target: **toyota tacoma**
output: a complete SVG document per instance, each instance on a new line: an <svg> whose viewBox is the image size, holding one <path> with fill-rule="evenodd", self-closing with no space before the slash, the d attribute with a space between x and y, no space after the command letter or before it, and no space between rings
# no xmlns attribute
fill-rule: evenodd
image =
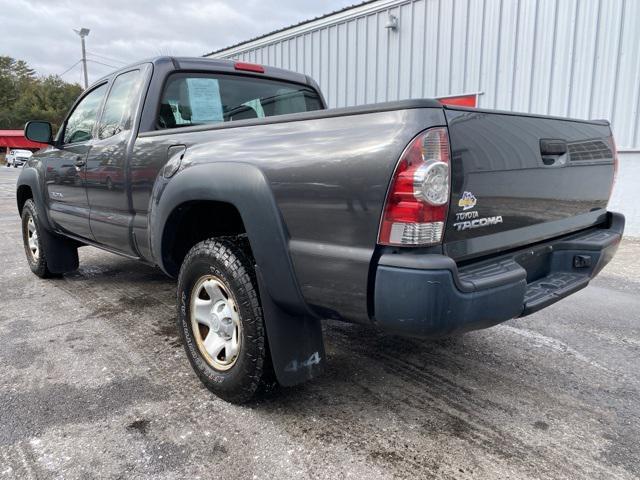
<svg viewBox="0 0 640 480"><path fill-rule="evenodd" d="M290 385L315 377L326 363L320 320L333 319L370 325L392 334L428 338L483 328L538 311L584 287L611 260L622 237L624 216L607 210L618 161L609 123L448 106L434 99L409 100L329 110L316 83L308 76L270 67L227 60L161 57L126 67L96 82L80 96L55 137L49 123L34 120L25 126L26 138L49 145L28 159L16 186L26 258L32 271L40 277L58 276L78 268L78 247L89 245L157 266L177 281L177 323L190 362L202 382L217 395L231 402L246 402L268 383Z"/></svg>

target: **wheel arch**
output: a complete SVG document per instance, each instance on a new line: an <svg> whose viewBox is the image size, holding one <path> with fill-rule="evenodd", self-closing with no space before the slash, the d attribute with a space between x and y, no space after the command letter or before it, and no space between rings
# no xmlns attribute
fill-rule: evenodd
<svg viewBox="0 0 640 480"><path fill-rule="evenodd" d="M47 230L52 231L52 229L47 210L42 193L43 190L40 173L36 168L25 166L21 172L17 180L16 197L17 206L19 215L21 215L25 204L28 199L32 199L35 204L37 210L42 224Z"/></svg>
<svg viewBox="0 0 640 480"><path fill-rule="evenodd" d="M161 250L162 265L166 272L173 277L177 276L183 260L191 248L199 242L212 237L229 236L237 236L247 233L240 213L234 205L228 202L213 200L187 200L175 207L168 216L162 231Z"/></svg>
<svg viewBox="0 0 640 480"><path fill-rule="evenodd" d="M288 234L270 187L262 172L256 166L235 162L218 162L192 165L168 180L160 178L156 184L151 199L150 224L150 238L152 253L155 261L168 275L175 274L175 266L167 262L172 239L176 238L178 223L186 206L206 205L225 209L226 214L237 212L242 223L242 233L246 233L256 263L264 273L269 292L276 302L295 312L308 313L298 285L288 247Z"/></svg>
<svg viewBox="0 0 640 480"><path fill-rule="evenodd" d="M19 214L22 215L24 205L28 199L33 199L33 191L29 185L24 184L22 185L18 185L17 190L16 196L18 209Z"/></svg>
<svg viewBox="0 0 640 480"><path fill-rule="evenodd" d="M288 246L289 236L268 181L260 170L252 165L234 162L218 162L188 166L169 180L158 178L150 202L150 243L154 260L168 275L178 267L175 263L181 252L172 261L166 254L171 248L171 239L179 238L180 232L187 224L183 223L185 212L196 206L209 212L223 209L230 220L229 226L246 233L256 266L256 273L273 366L279 382L284 385L293 385L317 376L324 368L325 353L320 320L306 303L298 285ZM310 363L309 358L319 359Z"/></svg>

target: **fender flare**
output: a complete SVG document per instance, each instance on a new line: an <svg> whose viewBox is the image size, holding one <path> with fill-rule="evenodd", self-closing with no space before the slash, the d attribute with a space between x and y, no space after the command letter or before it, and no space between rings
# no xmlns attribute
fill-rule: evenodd
<svg viewBox="0 0 640 480"><path fill-rule="evenodd" d="M16 194L21 187L26 186L30 188L36 208L38 212L39 218L44 227L50 232L54 232L49 219L48 212L44 202L42 184L40 174L36 168L24 166L18 178L16 186ZM21 214L19 200L17 197L16 199L19 216Z"/></svg>
<svg viewBox="0 0 640 480"><path fill-rule="evenodd" d="M161 177L156 181L150 201L149 225L151 249L155 261L166 272L162 252L165 227L170 216L175 209L186 202L195 201L218 201L232 204L241 215L256 264L256 272L267 332L267 337L276 375L280 383L287 386L296 384L317 376L324 368L325 356L320 320L307 305L298 285L288 247L289 236L269 184L260 169L253 165L235 162L217 162L202 164L192 164L168 180Z"/></svg>

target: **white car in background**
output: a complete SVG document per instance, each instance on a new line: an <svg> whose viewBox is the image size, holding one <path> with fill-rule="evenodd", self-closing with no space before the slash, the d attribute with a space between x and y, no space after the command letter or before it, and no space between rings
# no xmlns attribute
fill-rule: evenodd
<svg viewBox="0 0 640 480"><path fill-rule="evenodd" d="M31 151L22 149L12 149L6 157L6 164L8 168L12 166L16 168L19 166L23 166L26 162L33 154Z"/></svg>

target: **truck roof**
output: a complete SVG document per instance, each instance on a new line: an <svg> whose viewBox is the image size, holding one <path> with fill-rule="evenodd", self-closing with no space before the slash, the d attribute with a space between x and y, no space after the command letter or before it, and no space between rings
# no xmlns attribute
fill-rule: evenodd
<svg viewBox="0 0 640 480"><path fill-rule="evenodd" d="M241 62L237 62L233 60L209 58L197 57L187 57L159 56L142 60L123 67L102 77L96 81L92 83L92 86L122 72L129 70L133 67L144 64L152 64L156 66L172 63L175 69L180 70L205 71L231 73L237 73L239 69L236 68L236 64ZM264 69L264 73L258 73L258 75L273 79L310 85L317 87L314 81L308 76L288 70L278 68L265 65L261 65Z"/></svg>

